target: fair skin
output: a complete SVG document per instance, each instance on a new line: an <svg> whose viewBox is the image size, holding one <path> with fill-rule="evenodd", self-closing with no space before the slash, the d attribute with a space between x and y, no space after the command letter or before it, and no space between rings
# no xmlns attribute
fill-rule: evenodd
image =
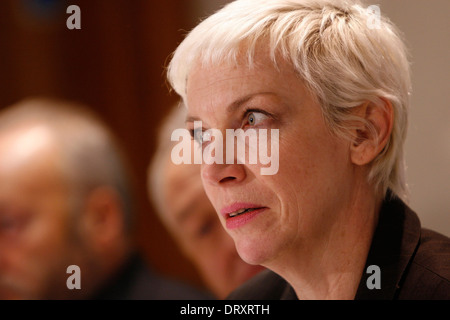
<svg viewBox="0 0 450 320"><path fill-rule="evenodd" d="M200 165L176 165L170 162L165 169L165 186L164 190L166 210L164 218L172 234L184 253L194 264L208 287L218 299L223 299L243 282L263 269L259 266L249 265L242 260L237 253L233 240L222 227L211 204L204 191L200 175Z"/></svg>
<svg viewBox="0 0 450 320"><path fill-rule="evenodd" d="M225 129L250 128L279 129L279 172L274 175L260 175L260 164L202 164L202 176L206 192L217 212L224 227L234 240L240 256L249 263L262 265L279 274L291 284L300 299L354 299L376 225L378 211L382 198L367 181L370 161L379 153L386 143L392 127L392 108L388 102L384 108L378 108L369 103L362 105L358 110L376 129L377 138L361 123L354 133L357 138L354 142L332 134L324 120L319 105L295 73L291 64L281 58L277 59L278 69L274 67L269 55L263 51L256 51L254 68L248 68L244 58L239 59L238 66L224 63L211 66L195 65L189 75L187 85L188 129L193 128L193 120L202 120L204 129L215 128L225 133ZM237 227L230 228L230 217L222 212L235 203L252 204L259 208L256 215Z"/></svg>
<svg viewBox="0 0 450 320"><path fill-rule="evenodd" d="M121 264L125 258L128 245L123 234L117 196L107 188L99 188L90 193L83 203L81 212L73 212L71 197L72 190L62 171L61 153L50 132L41 126L14 130L0 135L0 152L2 156L0 160L0 299L71 299L88 298ZM68 290L66 286L67 274L67 267L74 264L80 267L82 274L81 290Z"/></svg>

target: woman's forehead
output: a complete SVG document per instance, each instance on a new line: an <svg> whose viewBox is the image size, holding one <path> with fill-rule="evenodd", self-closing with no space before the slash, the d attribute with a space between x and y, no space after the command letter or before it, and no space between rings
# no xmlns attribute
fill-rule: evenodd
<svg viewBox="0 0 450 320"><path fill-rule="evenodd" d="M187 90L186 105L188 109L187 119L191 121L209 117L217 117L217 112L225 113L229 110L238 109L232 107L247 101L252 101L252 99L275 98L289 105L303 101L308 95L305 85L296 72L290 62L281 60L275 65L268 54L259 57L254 65L243 64L225 64L210 66L196 65L190 74Z"/></svg>
<svg viewBox="0 0 450 320"><path fill-rule="evenodd" d="M193 101L198 98L205 99L206 97L215 98L229 96L234 99L238 96L243 97L258 92L280 91L294 84L302 84L292 64L285 60L281 60L275 65L268 54L262 55L256 57L255 64L241 63L236 64L227 62L215 65L204 65L196 64L192 69L189 75L187 83L187 101L188 109Z"/></svg>

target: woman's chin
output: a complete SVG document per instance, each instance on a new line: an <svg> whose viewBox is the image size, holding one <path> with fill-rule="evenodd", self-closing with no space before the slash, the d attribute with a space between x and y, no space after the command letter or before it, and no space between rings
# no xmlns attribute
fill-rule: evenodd
<svg viewBox="0 0 450 320"><path fill-rule="evenodd" d="M270 260L272 251L270 245L266 245L261 239L236 239L236 246L239 256L247 263L253 265L262 265L268 260Z"/></svg>

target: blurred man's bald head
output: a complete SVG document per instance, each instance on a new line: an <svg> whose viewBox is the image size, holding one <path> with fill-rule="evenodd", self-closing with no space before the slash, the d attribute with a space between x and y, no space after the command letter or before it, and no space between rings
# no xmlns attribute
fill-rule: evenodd
<svg viewBox="0 0 450 320"><path fill-rule="evenodd" d="M128 173L113 135L99 119L82 106L61 101L41 99L23 101L0 112L0 299L32 299L85 298L95 293L121 265L130 253L131 194ZM71 265L77 265L81 268L83 276L82 290L70 290L66 287L67 267Z"/></svg>
<svg viewBox="0 0 450 320"><path fill-rule="evenodd" d="M4 155L5 161L18 162L21 156L23 161L27 158L31 161L31 153L38 148L47 148L46 152L52 151L60 161L57 165L62 170L65 177L70 185L80 197L84 196L95 187L106 185L113 187L119 192L126 216L127 226L131 225L132 197L130 191L131 186L129 172L117 143L116 139L98 116L82 105L72 102L41 98L25 99L0 112L0 138L11 139L17 139Z"/></svg>

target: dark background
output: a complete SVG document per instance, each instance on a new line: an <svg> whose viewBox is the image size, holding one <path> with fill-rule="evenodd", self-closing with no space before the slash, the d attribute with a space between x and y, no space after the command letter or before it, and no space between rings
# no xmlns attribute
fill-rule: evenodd
<svg viewBox="0 0 450 320"><path fill-rule="evenodd" d="M177 100L176 94L169 92L165 77L165 67L171 54L186 32L194 26L189 1L175 0L152 1L144 0L80 0L76 1L26 0L0 0L0 109L29 96L44 96L72 100L85 104L97 112L118 136L128 156L137 180L138 219L136 240L147 260L158 271L190 282L195 285L201 285L200 280L192 265L183 257L156 216L147 196L146 185L146 169L155 147L154 140L160 120ZM67 6L77 4L81 10L81 30L69 30L66 26L66 20L71 15L66 13Z"/></svg>

